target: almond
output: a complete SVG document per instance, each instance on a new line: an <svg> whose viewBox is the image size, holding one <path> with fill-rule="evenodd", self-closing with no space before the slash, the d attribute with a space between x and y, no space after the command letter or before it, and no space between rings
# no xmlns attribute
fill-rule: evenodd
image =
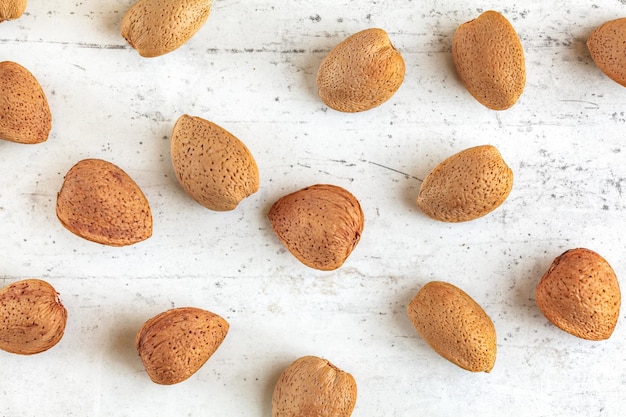
<svg viewBox="0 0 626 417"><path fill-rule="evenodd" d="M85 239L106 245L115 246L131 245L149 238L152 233L152 215L147 199L134 181L121 169L112 163L98 159L85 159L73 166L66 175L61 189L57 197L56 214L63 226L73 233Z"/></svg>
<svg viewBox="0 0 626 417"><path fill-rule="evenodd" d="M417 199L417 206L424 213L434 219L447 222L460 222L473 220L481 217L491 212L501 205L510 194L513 184L513 173L502 158L501 154L494 146L484 145L467 149L449 157L442 162L429 173L422 184Z"/></svg>
<svg viewBox="0 0 626 417"><path fill-rule="evenodd" d="M51 129L52 119L47 99L39 82L29 70L14 62L6 61L0 63L0 139L26 144L34 144L43 142L47 140Z"/></svg>
<svg viewBox="0 0 626 417"><path fill-rule="evenodd" d="M208 19L213 0L139 0L127 11L122 20L121 27L121 34L132 47L143 57L154 57L166 54L180 47L193 37Z"/></svg>
<svg viewBox="0 0 626 417"><path fill-rule="evenodd" d="M518 100L524 89L526 81L526 73L524 51L518 35L512 25L502 14L491 10L483 13L475 19L460 25L455 32L452 42L452 56L458 75L469 92L478 102L493 110L504 110L513 106Z"/></svg>
<svg viewBox="0 0 626 417"><path fill-rule="evenodd" d="M219 347L225 338L229 328L228 322L218 315L205 310L193 307L184 307L167 310L148 320L137 333L135 342L136 348L147 373L153 382L164 385L176 384L187 379L195 373L203 366Z"/></svg>
<svg viewBox="0 0 626 417"><path fill-rule="evenodd" d="M407 307L408 317L420 336L441 356L462 368L474 372L490 372L495 364L496 354L496 334L494 324L479 304L474 301L469 295L457 287L449 283L438 281L432 281L423 286Z"/></svg>
<svg viewBox="0 0 626 417"><path fill-rule="evenodd" d="M26 8L27 4L27 0L3 0L0 3L0 23L6 20L11 20L19 18L24 12Z"/></svg>
<svg viewBox="0 0 626 417"><path fill-rule="evenodd" d="M219 211L234 210L242 200L257 191L259 187L259 173L257 165L250 151L238 138L216 124L198 117L183 115L177 121L173 129L171 141L171 157L175 174L179 182L185 191L200 204L209 209Z"/></svg>
<svg viewBox="0 0 626 417"><path fill-rule="evenodd" d="M620 18L606 22L592 32L587 41L587 46L590 52L592 59L597 67L606 75L611 79L623 86L626 86L626 18Z"/></svg>
<svg viewBox="0 0 626 417"><path fill-rule="evenodd" d="M61 302L55 289L47 282L37 279L28 279L13 283L0 290L0 338L0 349L16 354L29 355L44 352L57 344L63 336L66 325L67 311Z"/></svg>
<svg viewBox="0 0 626 417"><path fill-rule="evenodd" d="M269 219L275 233L283 244L296 258L309 267L320 270L333 270L338 268L344 263L359 241L364 225L364 216L358 200L346 190L338 186L323 184L317 184L284 196L274 203L269 212Z"/></svg>
<svg viewBox="0 0 626 417"><path fill-rule="evenodd" d="M535 293L537 305L546 318L557 327L577 337L590 340L601 340L608 339L614 331L619 317L621 301L620 287L615 272L606 260L597 253L586 248L577 248L566 251L556 258L537 286Z"/></svg>
<svg viewBox="0 0 626 417"><path fill-rule="evenodd" d="M339 369L327 360L314 356L306 356L298 359L288 366L281 374L276 384L272 398L272 417L302 417L306 416L349 417L352 413L356 403L357 391L356 383L352 375Z"/></svg>
<svg viewBox="0 0 626 417"><path fill-rule="evenodd" d="M358 112L368 110L378 106L392 97L402 84L405 73L405 63L399 51L394 47L385 31L377 28L371 28L356 33L344 40L332 49L322 62L318 71L317 78L318 93L322 101L331 108L344 112Z"/></svg>

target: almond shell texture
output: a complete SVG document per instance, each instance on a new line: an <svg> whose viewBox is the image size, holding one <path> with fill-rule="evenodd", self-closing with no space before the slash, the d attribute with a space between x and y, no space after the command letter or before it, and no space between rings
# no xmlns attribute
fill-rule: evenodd
<svg viewBox="0 0 626 417"><path fill-rule="evenodd" d="M320 270L333 270L339 268L345 261L359 242L364 226L364 216L359 202L351 193L341 187L325 184L316 184L284 196L275 202L269 212L269 219L275 233L283 244L296 258L309 267Z"/></svg>
<svg viewBox="0 0 626 417"><path fill-rule="evenodd" d="M283 371L276 384L272 398L272 417L302 417L307 416L349 417L352 413L356 403L357 393L357 385L352 375L339 369L327 360L314 356L305 356L296 360Z"/></svg>
<svg viewBox="0 0 626 417"><path fill-rule="evenodd" d="M475 19L460 25L455 32L452 42L452 56L458 75L468 91L476 100L488 108L495 110L504 110L510 108L517 102L525 87L526 79L526 73L524 51L518 35L508 20L501 14L495 11L490 10L484 12Z"/></svg>
<svg viewBox="0 0 626 417"><path fill-rule="evenodd" d="M4 60L0 65L0 139L26 144L36 144L48 140L52 125L52 118L47 99L39 82L29 70L14 62Z"/></svg>
<svg viewBox="0 0 626 417"><path fill-rule="evenodd" d="M469 295L459 288L449 283L438 281L432 281L423 286L407 307L408 317L418 333L432 348L436 352L444 358L466 370L474 372L490 372L495 364L497 347L495 326L490 318L479 304L474 301Z"/></svg>
<svg viewBox="0 0 626 417"><path fill-rule="evenodd" d="M41 353L55 346L63 337L66 325L67 311L61 302L55 289L45 281L37 279L28 279L13 283L0 290L0 318L0 349L12 353L26 355Z"/></svg>
<svg viewBox="0 0 626 417"><path fill-rule="evenodd" d="M135 343L138 353L147 373L153 382L164 385L170 385L179 383L187 379L195 373L203 366L219 347L225 338L229 328L228 322L220 316L211 312L193 307L184 307L167 310L148 320L137 333Z"/></svg>
<svg viewBox="0 0 626 417"><path fill-rule="evenodd" d="M422 183L416 202L419 209L428 216L434 219L447 222L463 222L477 219L491 212L500 206L508 198L513 186L513 173L496 148L490 145L484 145L466 149L444 160L429 173Z"/></svg>
<svg viewBox="0 0 626 417"><path fill-rule="evenodd" d="M243 199L259 190L259 171L254 158L248 148L236 137L216 124L198 117L183 115L177 121L173 129L171 141L171 157L174 171L179 182L186 193L203 206L209 209L217 211L227 211L235 209Z"/></svg>
<svg viewBox="0 0 626 417"><path fill-rule="evenodd" d="M620 18L606 22L594 30L587 40L587 46L589 50L593 61L600 70L611 79L623 86L626 86L626 18Z"/></svg>
<svg viewBox="0 0 626 417"><path fill-rule="evenodd" d="M154 57L163 55L173 51L181 46L194 36L207 20L211 11L212 0L138 0L124 15L121 25L121 34L132 47L143 57Z"/></svg>
<svg viewBox="0 0 626 417"><path fill-rule="evenodd" d="M148 201L138 185L120 168L110 162L98 159L85 159L74 165L67 173L57 197L56 214L63 226L73 233L87 240L110 246L124 246L134 244L149 238L152 234L152 215Z"/></svg>
<svg viewBox="0 0 626 417"><path fill-rule="evenodd" d="M612 334L617 324L620 312L621 300L621 294L618 280L614 271L607 261L596 252L583 248L577 248L566 251L555 259L536 287L535 294L537 304L540 310L549 321L562 330L580 338L595 341L608 339Z"/></svg>
<svg viewBox="0 0 626 417"><path fill-rule="evenodd" d="M318 71L317 78L318 94L324 103L333 109L344 112L358 112L368 110L378 106L391 98L399 88L404 80L405 70L405 63L399 51L394 47L385 31L377 28L372 28L355 33L334 47L323 60Z"/></svg>
<svg viewBox="0 0 626 417"><path fill-rule="evenodd" d="M0 23L6 20L11 20L19 18L24 12L26 8L27 4L27 0L2 0L0 3Z"/></svg>

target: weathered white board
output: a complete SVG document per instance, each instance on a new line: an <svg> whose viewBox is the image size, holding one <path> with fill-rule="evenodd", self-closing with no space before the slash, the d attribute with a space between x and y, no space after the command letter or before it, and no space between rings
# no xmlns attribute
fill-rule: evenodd
<svg viewBox="0 0 626 417"><path fill-rule="evenodd" d="M57 347L29 358L1 352L0 416L271 416L271 393L280 372L297 357L311 354L321 356L354 375L359 388L354 417L459 416L619 416L626 407L625 313L610 340L595 343L578 339L549 324L535 305L533 289L554 258L567 249L583 246L601 253L626 283L626 89L604 76L593 63L584 42L600 23L626 15L625 0L508 2L415 0L265 1L215 0L208 22L187 44L170 54L150 59L142 58L120 37L120 21L133 2L120 0L30 1L22 18L0 24L0 59L19 62L39 78L54 114L49 141L35 146L0 142L0 284L31 277L46 279L58 290L69 315L66 334ZM110 248L80 239L63 228L55 216L56 195L69 168L81 158L103 158L123 168L145 192L155 217L153 237L132 247ZM206 118L231 131L250 148L260 168L261 188L232 212L214 213L196 204L178 185L169 160L169 137L176 118L185 113ZM306 268L281 246L266 218L270 205L282 195L316 183L330 183L347 188L362 202L366 224L360 243L341 269L329 273ZM455 27L489 9L498 10L510 20L520 36L526 54L527 86L519 102L509 110L494 113L477 103L464 88L454 70L449 47ZM470 374L441 358L416 334L404 313L409 300L429 280L444 280L459 286L481 304L494 321L498 335L498 357L492 373ZM378 108L358 114L343 114L327 108L316 95L315 76L321 60L341 39L368 27L384 28L406 61L406 79L397 94ZM487 217L461 224L436 223L419 212L414 203L422 180L439 161L463 149L480 144L496 145L516 176L510 199ZM222 346L198 373L174 387L151 383L134 348L134 336L144 321L163 310L185 306L202 307L225 317L232 326Z"/></svg>

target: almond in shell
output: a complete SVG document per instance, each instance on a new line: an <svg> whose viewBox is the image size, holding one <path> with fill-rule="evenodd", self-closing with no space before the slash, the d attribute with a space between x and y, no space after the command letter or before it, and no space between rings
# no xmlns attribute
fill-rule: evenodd
<svg viewBox="0 0 626 417"><path fill-rule="evenodd" d="M183 307L168 310L148 320L137 333L135 342L136 348L147 373L153 382L164 385L170 385L182 382L194 374L203 366L219 347L225 338L229 328L228 322L217 314L201 309L193 307Z"/></svg>
<svg viewBox="0 0 626 417"><path fill-rule="evenodd" d="M478 102L493 110L504 110L510 108L517 102L525 87L526 79L526 73L524 51L518 35L508 20L500 13L490 10L483 13L475 19L460 25L455 32L452 42L452 56L458 75L469 92Z"/></svg>
<svg viewBox="0 0 626 417"><path fill-rule="evenodd" d="M419 209L428 216L434 219L447 222L460 222L473 220L481 217L491 212L500 206L510 194L513 184L513 173L496 148L490 145L484 145L466 149L444 160L429 173L422 184L416 202Z"/></svg>
<svg viewBox="0 0 626 417"><path fill-rule="evenodd" d="M358 200L349 192L341 187L325 184L316 184L284 196L275 202L269 212L269 219L275 233L284 245L296 258L309 267L320 270L333 270L339 268L349 256L359 241L364 227L364 215Z"/></svg>
<svg viewBox="0 0 626 417"><path fill-rule="evenodd" d="M410 302L407 308L408 317L418 333L439 355L462 368L474 372L490 372L495 364L496 356L496 333L494 324L480 305L461 289L447 282L433 281L423 286L417 294Z"/></svg>
<svg viewBox="0 0 626 417"><path fill-rule="evenodd" d="M325 359L314 356L306 356L298 359L288 366L281 374L275 386L272 398L272 417L297 417L310 416L349 417L352 413L356 403L357 393L357 388L355 380L351 374L341 370Z"/></svg>
<svg viewBox="0 0 626 417"><path fill-rule="evenodd" d="M55 346L63 338L67 317L67 311L61 302L57 292L48 282L37 279L28 279L13 283L0 290L0 335L0 349L12 353L26 355L41 353Z"/></svg>
<svg viewBox="0 0 626 417"><path fill-rule="evenodd" d="M85 159L74 165L67 173L57 197L56 214L62 225L73 233L85 239L110 246L122 246L134 244L149 238L152 234L152 216L149 204L144 194L134 180L120 168L110 162L99 159Z"/></svg>
<svg viewBox="0 0 626 417"><path fill-rule="evenodd" d="M612 334L617 324L620 312L621 300L621 294L618 280L614 271L607 261L596 252L583 248L577 248L566 251L555 259L536 287L535 294L537 305L546 318L557 327L577 337L594 341L608 339Z"/></svg>
<svg viewBox="0 0 626 417"><path fill-rule="evenodd" d="M52 124L52 118L47 99L39 82L29 70L14 62L4 60L0 65L0 139L26 144L35 144L43 142L48 139Z"/></svg>
<svg viewBox="0 0 626 417"><path fill-rule="evenodd" d="M383 30L378 28L370 28L356 33L344 40L332 49L322 62L318 71L317 78L318 93L322 101L331 108L344 112L358 112L368 110L378 106L391 98L402 84L405 73L405 63L400 53L392 44L387 33Z"/></svg>
<svg viewBox="0 0 626 417"><path fill-rule="evenodd" d="M614 20L608 21L603 24L594 30L587 40L587 46L589 50L593 61L600 70L611 79L623 86L626 86L626 18L619 18Z"/></svg>
<svg viewBox="0 0 626 417"><path fill-rule="evenodd" d="M226 211L235 209L243 199L258 191L259 185L259 173L257 165L249 149L237 138L229 132L217 125L201 118L183 115L177 121L173 129L171 141L171 157L174 171L179 182L183 188L190 196L204 207L217 211Z"/></svg>
<svg viewBox="0 0 626 417"><path fill-rule="evenodd" d="M11 20L19 18L24 12L26 8L27 4L27 0L2 0L0 3L0 23L6 20Z"/></svg>
<svg viewBox="0 0 626 417"><path fill-rule="evenodd" d="M154 57L166 54L180 47L195 35L208 19L211 10L212 0L138 0L124 15L121 25L121 34L132 47L143 57Z"/></svg>

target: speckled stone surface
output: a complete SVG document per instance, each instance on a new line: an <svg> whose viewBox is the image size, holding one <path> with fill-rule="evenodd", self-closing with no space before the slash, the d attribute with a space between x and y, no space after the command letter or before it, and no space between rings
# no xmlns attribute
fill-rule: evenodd
<svg viewBox="0 0 626 417"><path fill-rule="evenodd" d="M610 340L595 343L578 339L547 323L534 301L534 288L555 257L571 247L586 247L606 257L623 284L626 210L626 89L599 72L584 43L591 32L603 22L626 15L626 1L528 1L504 5L480 1L304 1L216 0L207 23L186 45L160 58L142 58L120 37L120 22L131 0L31 1L21 19L0 23L0 59L18 62L35 74L48 98L54 122L48 141L34 146L0 142L0 230L2 254L0 285L35 276L55 286L69 314L65 336L52 350L28 357L1 352L0 416L271 416L271 393L281 371L299 356L320 355L355 376L359 392L354 417L448 416L619 416L626 406L625 313ZM56 195L69 168L83 158L102 158L119 166L135 180L150 202L154 222L153 237L131 247L113 248L86 241L66 231L55 216ZM199 116L222 126L247 145L259 165L261 188L231 212L211 212L195 202L178 186L169 157L169 139L174 123L183 114ZM361 240L341 269L327 273L307 268L286 251L273 233L266 214L271 205L283 195L318 182L343 186L359 199L366 218ZM316 94L315 77L320 61L341 39L368 27L384 28L406 61L406 79L396 94L380 107L359 114L344 114L325 107ZM528 84L517 105L497 113L477 103L464 88L454 70L450 48L455 27L489 9L499 10L515 26L525 51ZM449 281L471 295L493 319L498 337L498 355L492 373L470 374L436 355L414 330L405 313L407 302L430 280ZM502 206L482 219L460 224L439 223L420 213L415 204L422 178L443 159L470 146L494 144L516 175L512 193ZM196 374L179 385L164 387L151 383L134 348L135 334L147 319L169 308L188 306L203 308L223 316L231 328L222 346Z"/></svg>

